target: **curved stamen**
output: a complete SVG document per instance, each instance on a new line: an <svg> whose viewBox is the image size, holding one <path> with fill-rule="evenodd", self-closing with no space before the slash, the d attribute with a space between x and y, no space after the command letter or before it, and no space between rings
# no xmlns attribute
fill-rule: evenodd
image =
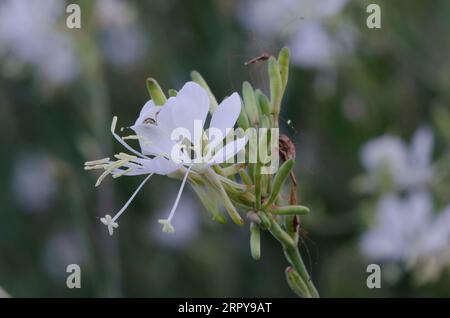
<svg viewBox="0 0 450 318"><path fill-rule="evenodd" d="M171 222L174 216L176 209L178 205L186 182L192 166L189 166L184 176L181 186L179 190L174 204L167 219L162 219L158 220L159 223L163 225L163 232L169 233L173 233L174 232L174 228Z"/></svg>
<svg viewBox="0 0 450 318"><path fill-rule="evenodd" d="M115 133L115 130L117 122L117 116L114 116L112 120L111 127L111 132L114 138L123 146L128 150L132 152L141 158L150 159L150 158L139 152L134 149L125 142L120 136Z"/></svg>
<svg viewBox="0 0 450 318"><path fill-rule="evenodd" d="M154 173L151 173L144 179L122 208L116 213L114 217L111 218L111 216L107 215L103 218L101 218L101 222L107 226L109 231L109 234L112 235L113 233L113 229L118 227L118 224L115 222L120 216L127 208L144 185L153 174Z"/></svg>
<svg viewBox="0 0 450 318"><path fill-rule="evenodd" d="M127 208L132 201L140 190L148 180L153 174L154 173L151 173L144 179L132 195L122 208L116 214L112 219L112 221L113 221L117 220L120 216Z"/></svg>

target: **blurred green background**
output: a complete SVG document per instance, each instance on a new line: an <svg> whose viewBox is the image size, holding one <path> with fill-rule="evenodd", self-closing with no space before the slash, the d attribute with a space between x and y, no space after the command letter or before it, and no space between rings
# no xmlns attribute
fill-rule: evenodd
<svg viewBox="0 0 450 318"><path fill-rule="evenodd" d="M382 289L368 289L366 285L366 266L374 261L361 250L361 237L372 227L378 194L362 194L353 186L355 178L365 173L359 152L369 140L391 133L408 143L419 126L426 125L434 131L433 161L438 162L443 175L448 172L450 115L450 2L446 0L424 1L267 0L261 1L181 1L169 0L143 1L73 1L81 6L82 29L68 29L65 24L67 1L0 0L0 188L0 286L13 297L104 297L238 297L245 296L294 297L284 279L285 260L279 245L265 232L262 238L262 259L257 262L250 257L248 228L213 223L190 189L184 192L175 221L177 232L171 237L161 232L157 219L166 214L175 198L179 182L160 176L154 176L126 212L114 236L110 237L98 217L116 212L132 193L139 182L136 178L106 179L99 188L93 188L98 173L83 170L84 161L105 157L122 150L109 133L112 116L117 115L122 125L132 124L148 97L144 79L155 77L164 89L180 89L194 68L203 75L218 99L240 90L243 81L247 80L267 92L266 62L245 66L244 62L264 52L275 54L287 44L292 50L291 72L282 111L282 129L296 144L300 202L311 208L311 214L301 219L305 234L300 249L322 297L450 296L450 278L446 261L434 280L423 282L415 278L416 268L399 265L397 261L382 260ZM436 211L441 211L449 202L449 180L444 178L437 189L431 188ZM66 288L66 265L78 263L82 270L82 289ZM382 29L369 29L366 25L368 3L378 3L381 8ZM443 235L441 246L449 254L450 236Z"/></svg>

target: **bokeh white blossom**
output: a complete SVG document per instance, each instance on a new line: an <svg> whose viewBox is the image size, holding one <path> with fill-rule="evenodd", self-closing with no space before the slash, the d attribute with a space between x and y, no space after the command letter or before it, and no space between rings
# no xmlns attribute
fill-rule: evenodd
<svg viewBox="0 0 450 318"><path fill-rule="evenodd" d="M28 152L21 154L16 158L12 171L12 193L16 203L24 212L31 213L42 213L48 210L54 202L57 191L57 181L55 180L54 167L50 157L44 153L37 151L33 152Z"/></svg>
<svg viewBox="0 0 450 318"><path fill-rule="evenodd" d="M30 66L35 69L38 77L54 87L68 84L77 79L81 72L81 46L79 34L89 27L86 18L87 14L84 7L81 7L81 30L69 29L66 25L66 6L70 2L55 0L5 0L0 3L0 65L2 73L12 77L20 75ZM129 2L121 0L102 0L94 2L93 11L95 22L96 34L99 38L99 46L106 60L113 66L123 70L137 62L145 55L147 42L138 24L136 8Z"/></svg>
<svg viewBox="0 0 450 318"><path fill-rule="evenodd" d="M50 278L59 283L64 282L67 277L66 267L70 264L77 264L82 266L86 260L85 252L82 245L82 241L76 232L69 230L60 230L49 237L46 241L43 254L42 253L41 265L44 271L48 274Z"/></svg>
<svg viewBox="0 0 450 318"><path fill-rule="evenodd" d="M379 201L376 211L376 218L374 226L362 236L361 247L367 257L374 260L388 262L394 262L409 270L419 267L421 280L433 279L438 276L442 269L450 263L450 204L436 214L430 193L426 191L414 191L403 198L397 195L391 194L385 196Z"/></svg>
<svg viewBox="0 0 450 318"><path fill-rule="evenodd" d="M72 40L65 31L65 25L61 23L61 18L65 10L64 2L56 0L5 0L0 3L0 57L6 59L2 68L13 69L19 69L24 65L30 65L34 67L42 78L52 84L64 84L74 79L78 73L78 60Z"/></svg>
<svg viewBox="0 0 450 318"><path fill-rule="evenodd" d="M361 150L361 162L366 171L366 175L358 179L357 185L364 191L372 194L374 198L379 198L375 204L373 221L369 229L361 237L360 246L363 253L368 259L398 266L400 275L394 278L399 278L403 272L412 272L419 283L436 280L442 272L450 263L450 205L448 201L438 208L433 196L432 184L436 174L433 164L434 135L432 129L426 126L422 126L415 132L409 145L399 137L392 135L384 135L366 143Z"/></svg>
<svg viewBox="0 0 450 318"><path fill-rule="evenodd" d="M268 0L248 0L242 2L238 7L237 15L242 24L259 37L273 42L280 40L291 48L291 62L300 67L326 70L334 68L342 57L353 51L357 37L357 32L355 26L339 17L348 3L348 0L282 0L278 1Z"/></svg>
<svg viewBox="0 0 450 318"><path fill-rule="evenodd" d="M139 27L137 21L138 15L136 9L128 1L120 0L100 0L96 1L95 12L95 20L98 24L98 30L100 34L100 42L106 58L112 65L123 69L138 62L141 57L145 56L147 40L142 31Z"/></svg>
<svg viewBox="0 0 450 318"><path fill-rule="evenodd" d="M423 126L418 129L414 135L410 145L406 144L401 138L391 135L384 135L368 142L363 147L361 153L361 159L363 166L367 172L364 186L370 191L378 191L383 177L389 177L389 181L393 183L395 189L406 190L426 187L432 178L433 174L432 157L433 153L434 139L433 133L429 127Z"/></svg>

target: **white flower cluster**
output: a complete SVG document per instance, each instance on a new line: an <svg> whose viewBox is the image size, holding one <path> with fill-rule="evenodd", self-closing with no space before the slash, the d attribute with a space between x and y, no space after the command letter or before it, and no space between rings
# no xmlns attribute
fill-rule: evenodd
<svg viewBox="0 0 450 318"><path fill-rule="evenodd" d="M382 193L376 207L375 224L361 238L361 248L365 255L372 260L389 262L401 265L407 270L415 270L421 282L436 278L450 261L450 204L441 211L435 213L430 184L435 174L432 164L433 134L429 128L422 127L415 133L410 146L406 145L400 138L386 135L368 142L362 149L361 156L362 162L367 171L364 182L366 191ZM386 184L381 181L389 178L387 189L382 189Z"/></svg>

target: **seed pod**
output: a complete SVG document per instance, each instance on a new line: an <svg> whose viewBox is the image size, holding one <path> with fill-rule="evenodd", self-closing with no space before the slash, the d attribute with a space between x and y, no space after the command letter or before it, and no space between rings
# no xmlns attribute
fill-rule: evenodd
<svg viewBox="0 0 450 318"><path fill-rule="evenodd" d="M276 175L272 184L272 190L270 195L267 201L264 203L263 208L264 210L271 206L275 201L277 199L278 195L280 192L284 182L286 180L290 173L294 165L294 160L292 159L288 159L290 160L285 161L280 167Z"/></svg>
<svg viewBox="0 0 450 318"><path fill-rule="evenodd" d="M250 225L250 234L251 232L250 240L250 244L251 254L254 260L259 260L261 256L260 235L260 230L259 225L258 225L253 222Z"/></svg>
<svg viewBox="0 0 450 318"><path fill-rule="evenodd" d="M243 84L242 90L243 94L244 105L247 115L251 125L255 127L259 125L259 114L256 101L255 94L253 88L249 82L245 81Z"/></svg>
<svg viewBox="0 0 450 318"><path fill-rule="evenodd" d="M160 106L164 105L167 101L167 99L164 93L156 80L152 78L148 78L146 81L148 91L154 104Z"/></svg>
<svg viewBox="0 0 450 318"><path fill-rule="evenodd" d="M190 75L192 80L201 86L207 91L210 101L210 109L209 109L211 113L215 111L218 105L218 103L214 95L211 91L207 83L198 71L192 71Z"/></svg>

